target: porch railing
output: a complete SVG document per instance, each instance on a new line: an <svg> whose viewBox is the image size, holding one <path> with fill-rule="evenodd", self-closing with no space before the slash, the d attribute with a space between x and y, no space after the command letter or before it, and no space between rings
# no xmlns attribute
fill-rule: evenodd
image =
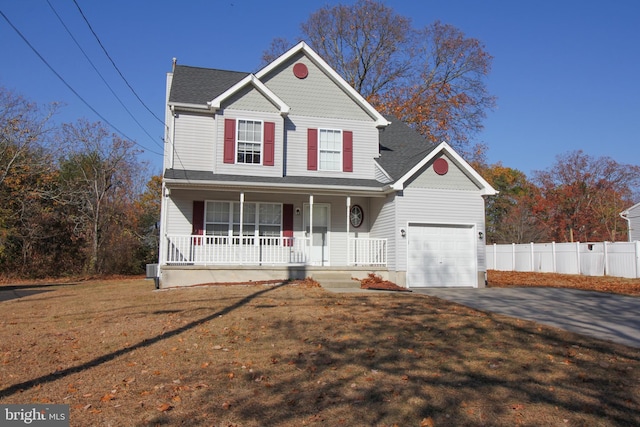
<svg viewBox="0 0 640 427"><path fill-rule="evenodd" d="M349 245L348 264L351 265L376 266L387 266L387 239L363 238L349 238Z"/></svg>
<svg viewBox="0 0 640 427"><path fill-rule="evenodd" d="M167 237L167 244L166 263L171 264L194 264L198 265L217 264L264 264L268 265L283 264L306 264L309 257L309 243L307 239L280 237L241 237L190 235L172 235Z"/></svg>
<svg viewBox="0 0 640 427"><path fill-rule="evenodd" d="M214 265L235 264L258 265L305 265L311 262L310 238L271 237L240 237L193 235L167 235L166 240L166 249L163 257L166 264L179 265ZM349 251L347 265L376 266L386 266L387 260L387 248L386 239L351 238L349 242Z"/></svg>

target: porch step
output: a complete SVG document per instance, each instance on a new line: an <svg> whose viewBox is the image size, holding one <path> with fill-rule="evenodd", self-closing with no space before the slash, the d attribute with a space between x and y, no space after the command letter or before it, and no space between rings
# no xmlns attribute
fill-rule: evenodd
<svg viewBox="0 0 640 427"><path fill-rule="evenodd" d="M326 272L315 272L312 278L318 282L322 287L327 288L359 288L361 284L357 281L352 279L350 273L346 272L340 272L328 271Z"/></svg>

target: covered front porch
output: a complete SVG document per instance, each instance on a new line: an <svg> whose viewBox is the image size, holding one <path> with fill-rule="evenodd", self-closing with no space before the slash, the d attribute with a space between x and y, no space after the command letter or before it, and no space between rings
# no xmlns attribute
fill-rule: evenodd
<svg viewBox="0 0 640 427"><path fill-rule="evenodd" d="M303 190L225 188L195 185L187 188L177 185L165 188L159 262L159 278L162 287L214 282L235 282L296 279L308 277L310 271L337 269L341 271L387 271L389 242L386 235L372 233L372 225L376 222L377 210L372 208L372 198L384 197L380 192L350 189L338 191L324 189L311 194Z"/></svg>

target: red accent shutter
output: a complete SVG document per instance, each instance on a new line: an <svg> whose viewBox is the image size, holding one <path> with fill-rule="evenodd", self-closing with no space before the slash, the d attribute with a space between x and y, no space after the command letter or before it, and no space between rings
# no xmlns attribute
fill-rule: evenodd
<svg viewBox="0 0 640 427"><path fill-rule="evenodd" d="M192 226L192 235L204 235L204 223L205 205L205 201L193 201ZM202 239L198 238L194 239L194 244L200 245Z"/></svg>
<svg viewBox="0 0 640 427"><path fill-rule="evenodd" d="M271 122L264 122L264 148L263 165L268 166L274 166L275 142L275 123Z"/></svg>
<svg viewBox="0 0 640 427"><path fill-rule="evenodd" d="M318 168L317 160L318 160L318 129L308 129L308 141L307 164L307 170L317 170Z"/></svg>
<svg viewBox="0 0 640 427"><path fill-rule="evenodd" d="M224 163L235 163L235 119L225 119L224 130Z"/></svg>
<svg viewBox="0 0 640 427"><path fill-rule="evenodd" d="M284 239L283 246L293 246L293 234L294 208L293 204L283 204L283 237Z"/></svg>
<svg viewBox="0 0 640 427"><path fill-rule="evenodd" d="M353 131L343 131L343 172L353 172Z"/></svg>

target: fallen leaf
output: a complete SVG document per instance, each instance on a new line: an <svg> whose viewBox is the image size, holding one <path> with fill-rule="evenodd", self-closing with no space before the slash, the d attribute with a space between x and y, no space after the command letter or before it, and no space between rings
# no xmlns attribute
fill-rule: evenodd
<svg viewBox="0 0 640 427"><path fill-rule="evenodd" d="M103 402L105 402L113 400L115 397L115 395L110 393L106 393L100 400Z"/></svg>
<svg viewBox="0 0 640 427"><path fill-rule="evenodd" d="M420 427L434 427L434 423L432 418L430 417L423 419L420 424Z"/></svg>
<svg viewBox="0 0 640 427"><path fill-rule="evenodd" d="M164 412L171 410L173 408L170 404L166 403L163 404L158 407L158 409L159 411Z"/></svg>

